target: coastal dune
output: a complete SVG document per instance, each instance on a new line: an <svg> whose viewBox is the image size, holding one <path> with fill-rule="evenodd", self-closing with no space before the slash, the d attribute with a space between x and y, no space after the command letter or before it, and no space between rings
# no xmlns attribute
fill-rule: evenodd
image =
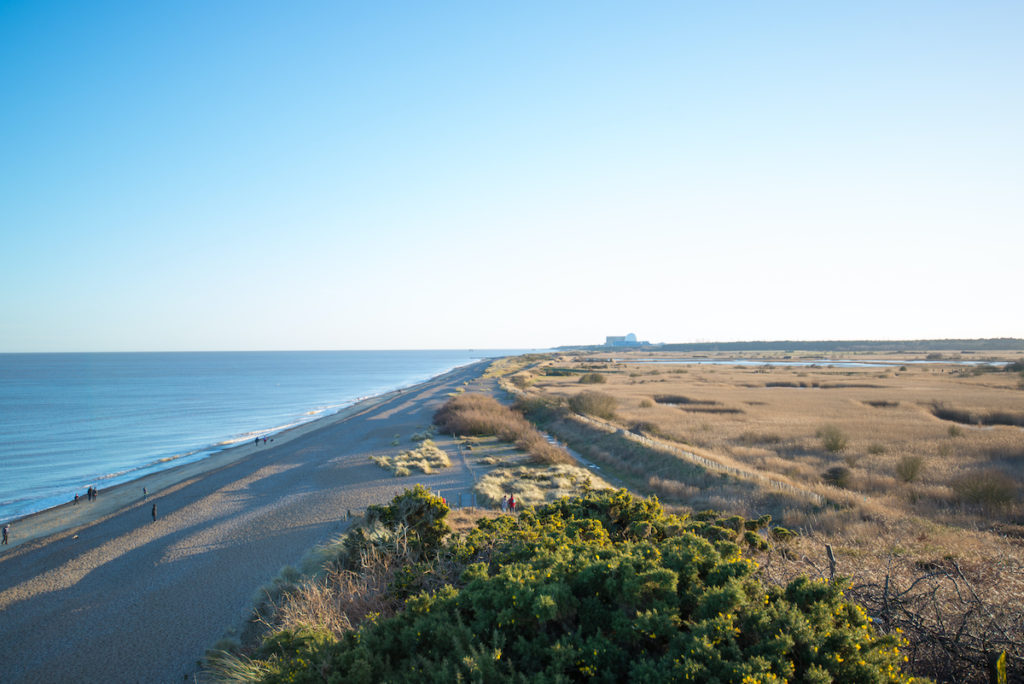
<svg viewBox="0 0 1024 684"><path fill-rule="evenodd" d="M75 681L134 682L179 682L192 678L205 651L232 628L244 626L258 588L272 579L285 565L296 564L309 549L346 530L346 515L386 501L417 481L451 499L471 491L475 476L459 458L450 469L428 476L395 478L369 461L369 455L392 454L410 446L409 436L422 430L454 389L478 380L487 363L477 363L438 377L410 389L385 395L276 437L273 443L240 446L207 459L102 492L97 501L52 509L12 524L12 545L0 553L0 639L5 651L2 679L6 682ZM157 520L152 519L152 505L157 505ZM392 446L397 434L403 446ZM143 501L142 486L150 490Z"/></svg>

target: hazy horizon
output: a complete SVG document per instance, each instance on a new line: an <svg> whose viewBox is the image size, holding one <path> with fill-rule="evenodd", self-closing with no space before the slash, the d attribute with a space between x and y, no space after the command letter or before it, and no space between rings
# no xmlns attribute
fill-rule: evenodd
<svg viewBox="0 0 1024 684"><path fill-rule="evenodd" d="M117 0L74 6L45 1L0 4L0 143L0 253L0 352L543 348L596 343L631 331L651 342L1024 338L1024 318L1018 315L1019 255L1024 243L1024 41L1024 5L1010 2L836 4L533 2L486 6L467 2L280 5L269 1L154 5Z"/></svg>

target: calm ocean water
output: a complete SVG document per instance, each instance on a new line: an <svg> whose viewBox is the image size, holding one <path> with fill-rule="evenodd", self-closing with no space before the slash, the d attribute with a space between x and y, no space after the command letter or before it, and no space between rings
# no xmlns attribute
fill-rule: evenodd
<svg viewBox="0 0 1024 684"><path fill-rule="evenodd" d="M481 358L522 353L515 350L432 350L424 351L231 352L40 354L0 354L0 522L68 501L92 485L102 489L152 472L202 458L227 446L328 415L363 398L413 384Z"/></svg>

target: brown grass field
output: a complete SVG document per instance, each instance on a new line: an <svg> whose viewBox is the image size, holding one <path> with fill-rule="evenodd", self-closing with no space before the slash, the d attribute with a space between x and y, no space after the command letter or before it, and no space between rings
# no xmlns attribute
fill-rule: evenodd
<svg viewBox="0 0 1024 684"><path fill-rule="evenodd" d="M642 494L656 494L669 509L698 511L710 508L751 517L770 512L776 522L802 534L761 558L766 578L781 582L798 573L832 576L825 545L835 553L835 574L849 577L855 598L876 612L882 627L910 632L915 670L944 679L969 680L979 676L995 643L1008 651L1013 672L1024 668L1024 382L1020 373L963 364L983 360L1020 361L1020 352L972 354L834 354L822 362L822 354L752 354L747 365L694 365L682 353L602 352L555 355L517 365L507 361L494 373L523 406L548 408L526 412L546 430ZM614 405L612 418L579 417L595 397L584 392L606 395L602 410ZM892 366L847 367L837 363L844 359L862 362L896 360ZM815 365L791 366L780 363L804 360Z"/></svg>

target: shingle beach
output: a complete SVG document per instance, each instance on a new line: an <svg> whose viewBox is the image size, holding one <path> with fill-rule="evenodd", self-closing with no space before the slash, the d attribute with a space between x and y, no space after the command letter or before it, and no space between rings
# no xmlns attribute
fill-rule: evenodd
<svg viewBox="0 0 1024 684"><path fill-rule="evenodd" d="M384 503L417 481L451 499L471 491L475 476L443 437L435 440L453 456L453 466L433 475L396 478L370 461L370 455L393 454L413 446L409 437L429 425L433 414L455 389L478 378L486 364L477 362L409 389L365 401L337 414L278 435L265 445L247 444L193 463L100 492L96 501L58 507L12 523L10 546L0 547L0 641L3 651L0 682L190 682L205 651L248 619L257 591L287 565L296 565L310 549L345 531L347 512L360 513L369 505Z"/></svg>

